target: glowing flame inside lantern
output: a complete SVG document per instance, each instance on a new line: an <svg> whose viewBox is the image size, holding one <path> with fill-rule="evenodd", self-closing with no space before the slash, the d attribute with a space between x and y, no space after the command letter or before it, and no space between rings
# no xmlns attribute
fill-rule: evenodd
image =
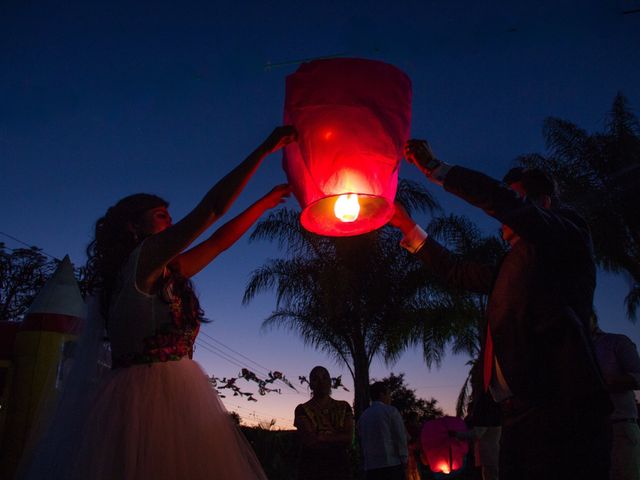
<svg viewBox="0 0 640 480"><path fill-rule="evenodd" d="M450 474L451 472L450 468L448 464L443 462L444 463L439 464L437 468L441 470L439 471L444 474Z"/></svg>
<svg viewBox="0 0 640 480"><path fill-rule="evenodd" d="M334 205L334 213L337 218L343 222L353 222L357 220L360 211L360 207L357 194L344 194L339 196Z"/></svg>

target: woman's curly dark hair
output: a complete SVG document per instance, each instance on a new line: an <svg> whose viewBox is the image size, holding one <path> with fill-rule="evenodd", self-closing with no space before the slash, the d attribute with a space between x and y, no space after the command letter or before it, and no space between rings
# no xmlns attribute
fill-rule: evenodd
<svg viewBox="0 0 640 480"><path fill-rule="evenodd" d="M112 297L119 287L118 282L120 272L132 252L146 237L139 237L130 227L140 221L144 213L154 208L163 207L168 207L169 203L156 195L139 193L124 198L108 209L105 215L97 220L95 228L95 236L88 246L87 251L88 260L86 266L88 282L88 290L92 293L99 292L102 312L106 319ZM203 314L193 288L192 283L178 272L169 269L169 276L160 280L164 282L172 282L172 288L174 295L181 299L183 318L186 324L194 326L202 321Z"/></svg>

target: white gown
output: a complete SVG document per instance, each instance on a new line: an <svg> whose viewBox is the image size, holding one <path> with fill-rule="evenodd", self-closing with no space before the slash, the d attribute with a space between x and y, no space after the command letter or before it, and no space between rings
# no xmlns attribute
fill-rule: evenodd
<svg viewBox="0 0 640 480"><path fill-rule="evenodd" d="M99 385L78 434L80 438L64 463L68 468L58 476L52 477L51 470L36 459L28 478L38 478L39 473L49 472L46 478L63 478L102 480L202 480L207 479L234 480L267 479L251 447L231 418L201 368L189 358L197 332L179 325L168 304L158 295L147 295L138 290L135 283L139 247L131 255L122 273L122 287L112 302L107 326L115 368L109 372Z"/></svg>

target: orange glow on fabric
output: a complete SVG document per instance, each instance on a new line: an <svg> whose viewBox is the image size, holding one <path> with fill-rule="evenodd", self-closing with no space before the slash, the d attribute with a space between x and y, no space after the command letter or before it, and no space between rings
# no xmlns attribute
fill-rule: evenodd
<svg viewBox="0 0 640 480"><path fill-rule="evenodd" d="M494 356L493 351L493 341L490 326L491 325L487 324L485 347L483 355L483 379L484 391L486 392L489 388L492 376Z"/></svg>
<svg viewBox="0 0 640 480"><path fill-rule="evenodd" d="M466 432L467 428L465 423L461 418L445 416L440 418L428 421L424 423L420 436L420 444L422 451L422 457L425 458L431 471L435 473L440 473L448 475L460 469L464 466L464 459L469 449L469 445L467 441L450 435L450 432Z"/></svg>
<svg viewBox="0 0 640 480"><path fill-rule="evenodd" d="M360 207L357 194L344 194L339 196L334 205L334 213L337 218L343 222L353 222L357 220L360 211Z"/></svg>
<svg viewBox="0 0 640 480"><path fill-rule="evenodd" d="M393 217L399 167L404 143L409 136L411 115L411 83L407 75L392 65L372 60L338 58L312 61L301 65L297 71L287 77L284 114L284 123L293 125L298 133L298 141L284 148L283 167L294 194L303 209L299 220L304 228L317 234L331 236L349 236L362 234L380 228Z"/></svg>

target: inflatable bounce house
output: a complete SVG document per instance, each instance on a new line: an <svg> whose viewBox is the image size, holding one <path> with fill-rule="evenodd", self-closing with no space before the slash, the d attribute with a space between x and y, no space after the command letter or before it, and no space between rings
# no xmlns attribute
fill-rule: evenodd
<svg viewBox="0 0 640 480"><path fill-rule="evenodd" d="M75 341L81 328L85 305L68 256L66 256L34 300L22 322L0 322L0 478L7 479L13 478L22 456L33 433L44 402L52 397L60 387L72 361Z"/></svg>

